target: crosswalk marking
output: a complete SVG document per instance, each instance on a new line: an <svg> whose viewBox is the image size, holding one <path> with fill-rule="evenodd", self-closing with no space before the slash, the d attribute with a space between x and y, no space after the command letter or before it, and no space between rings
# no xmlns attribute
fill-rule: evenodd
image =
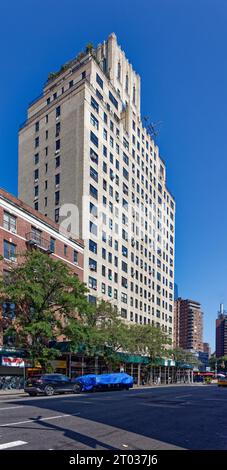
<svg viewBox="0 0 227 470"><path fill-rule="evenodd" d="M0 408L0 412L1 411L12 409L16 409L24 407L20 405L21 406L16 406L8 407Z"/></svg>
<svg viewBox="0 0 227 470"><path fill-rule="evenodd" d="M80 413L74 413L72 414L67 414L54 416L41 418L32 419L18 422L2 424L0 424L0 427L7 427L14 426L22 424L35 423L39 424L39 422L49 420L58 419L67 417L76 416L80 415Z"/></svg>
<svg viewBox="0 0 227 470"><path fill-rule="evenodd" d="M18 440L19 441L14 441L3 444L0 444L0 450L6 449L9 448L23 445L27 444L27 442Z"/></svg>

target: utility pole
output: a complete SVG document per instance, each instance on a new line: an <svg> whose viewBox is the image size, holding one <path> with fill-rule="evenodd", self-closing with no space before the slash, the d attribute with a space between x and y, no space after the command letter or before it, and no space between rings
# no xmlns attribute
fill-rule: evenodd
<svg viewBox="0 0 227 470"><path fill-rule="evenodd" d="M217 378L217 360L215 363L215 378Z"/></svg>

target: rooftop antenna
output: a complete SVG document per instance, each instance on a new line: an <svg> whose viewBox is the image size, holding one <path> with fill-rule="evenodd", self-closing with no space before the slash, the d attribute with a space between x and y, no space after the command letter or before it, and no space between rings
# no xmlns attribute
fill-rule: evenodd
<svg viewBox="0 0 227 470"><path fill-rule="evenodd" d="M151 120L149 116L144 116L143 119L144 125L146 128L148 133L152 139L155 137L157 137L159 134L159 127L162 123L162 121L155 122L151 122Z"/></svg>

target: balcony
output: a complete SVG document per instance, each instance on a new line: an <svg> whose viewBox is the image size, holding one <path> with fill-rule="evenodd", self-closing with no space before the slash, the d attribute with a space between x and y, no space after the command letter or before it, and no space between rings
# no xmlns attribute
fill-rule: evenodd
<svg viewBox="0 0 227 470"><path fill-rule="evenodd" d="M37 248L44 252L49 254L53 253L53 249L51 248L50 241L32 232L30 232L25 235L27 244L31 247L33 248Z"/></svg>

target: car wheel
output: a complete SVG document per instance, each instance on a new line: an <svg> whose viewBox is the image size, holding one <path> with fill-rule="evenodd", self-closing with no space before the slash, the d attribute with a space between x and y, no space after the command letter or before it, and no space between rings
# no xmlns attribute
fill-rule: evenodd
<svg viewBox="0 0 227 470"><path fill-rule="evenodd" d="M51 385L47 385L44 390L45 394L48 396L53 396L54 394L54 389Z"/></svg>
<svg viewBox="0 0 227 470"><path fill-rule="evenodd" d="M73 392L75 393L79 393L82 392L82 385L80 383L76 383L73 388Z"/></svg>

